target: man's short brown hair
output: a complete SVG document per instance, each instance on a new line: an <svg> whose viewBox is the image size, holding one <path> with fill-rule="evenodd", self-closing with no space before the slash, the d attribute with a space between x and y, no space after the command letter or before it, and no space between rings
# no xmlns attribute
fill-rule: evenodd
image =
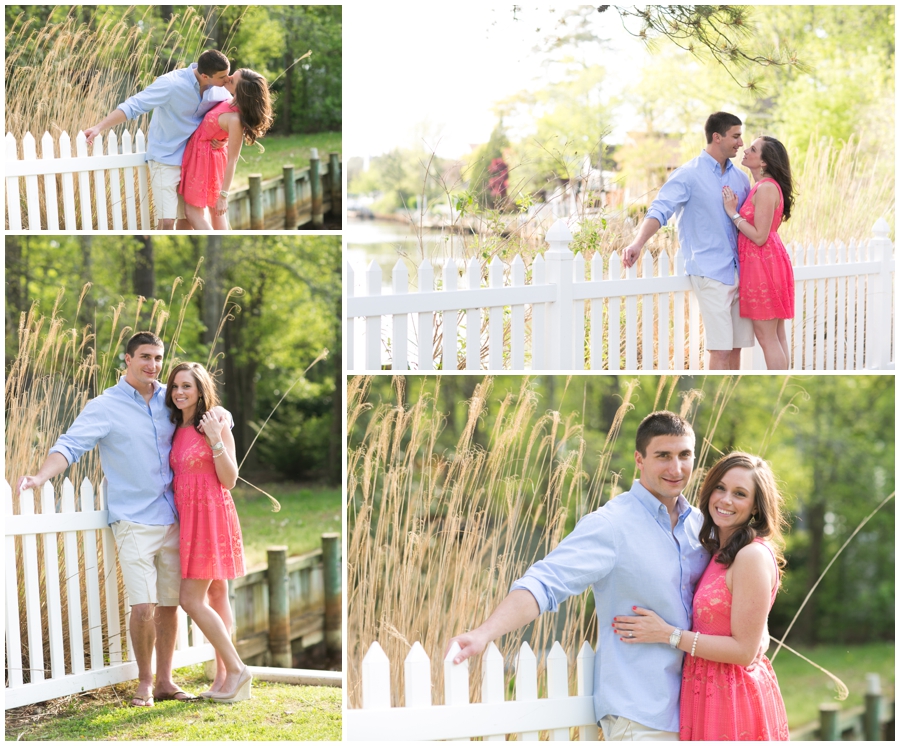
<svg viewBox="0 0 900 746"><path fill-rule="evenodd" d="M678 415L668 411L657 411L646 416L639 425L637 432L635 445L636 449L642 456L646 456L646 449L652 439L658 436L679 436L688 435L695 438L691 424Z"/></svg>
<svg viewBox="0 0 900 746"><path fill-rule="evenodd" d="M228 58L221 52L217 50L205 50L199 57L197 62L198 66L197 71L201 74L211 76L218 72L225 70L226 71L230 69L230 64Z"/></svg>

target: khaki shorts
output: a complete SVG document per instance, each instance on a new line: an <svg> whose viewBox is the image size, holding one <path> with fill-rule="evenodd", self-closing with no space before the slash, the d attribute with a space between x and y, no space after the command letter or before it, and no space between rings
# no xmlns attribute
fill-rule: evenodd
<svg viewBox="0 0 900 746"><path fill-rule="evenodd" d="M655 730L622 716L606 715L597 723L602 729L605 741L680 741L679 733Z"/></svg>
<svg viewBox="0 0 900 746"><path fill-rule="evenodd" d="M177 192L181 177L181 167L164 164L154 161L148 161L155 212L157 221L186 219L183 196Z"/></svg>
<svg viewBox="0 0 900 746"><path fill-rule="evenodd" d="M121 520L111 525L117 546L119 562L130 605L150 603L165 606L178 606L181 577L179 527L178 522L168 525L147 525Z"/></svg>
<svg viewBox="0 0 900 746"><path fill-rule="evenodd" d="M739 281L736 269L734 285L730 286L710 278L699 276L690 276L691 285L697 298L704 327L705 347L706 351L730 351L735 348L754 347L755 341L752 320L740 317L739 290Z"/></svg>

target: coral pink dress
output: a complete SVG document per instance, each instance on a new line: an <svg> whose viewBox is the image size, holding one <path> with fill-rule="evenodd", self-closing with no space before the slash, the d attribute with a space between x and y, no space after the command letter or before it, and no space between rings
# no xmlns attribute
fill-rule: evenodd
<svg viewBox="0 0 900 746"><path fill-rule="evenodd" d="M769 660L765 657L758 663L750 667L714 662L686 654L683 669L680 709L680 740L790 740L785 708L775 673ZM692 630L707 635L730 636L732 597L725 580L727 568L713 557L700 580L694 597ZM770 609L777 591L777 586L772 592ZM765 546L771 553L771 548L760 539L755 539Z"/></svg>
<svg viewBox="0 0 900 746"><path fill-rule="evenodd" d="M180 552L182 577L196 579L229 579L243 576L245 572L242 538L237 513L230 493L221 485L216 474L212 450L203 435L191 426L176 428L170 456L170 464L174 473L174 496L180 522Z"/></svg>
<svg viewBox="0 0 900 746"><path fill-rule="evenodd" d="M740 317L760 320L794 318L794 277L790 259L777 231L782 221L784 201L780 186L774 179L764 178L757 182L751 190L740 211L740 215L754 226L755 208L752 199L760 184L770 180L778 189L780 198L775 210L768 238L763 246L759 246L742 233L738 234L738 249L740 268Z"/></svg>
<svg viewBox="0 0 900 746"><path fill-rule="evenodd" d="M186 203L199 207L213 207L218 199L222 185L228 157L228 144L221 148L213 149L211 143L214 139L228 141L228 132L219 126L218 118L222 113L238 111L232 101L224 101L218 104L205 115L200 125L188 141L183 157L181 179L178 189Z"/></svg>

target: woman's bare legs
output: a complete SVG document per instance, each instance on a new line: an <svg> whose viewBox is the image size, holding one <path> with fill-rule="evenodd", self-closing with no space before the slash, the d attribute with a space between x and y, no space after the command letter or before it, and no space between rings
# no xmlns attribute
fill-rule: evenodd
<svg viewBox="0 0 900 746"><path fill-rule="evenodd" d="M212 230L212 227L207 219L205 214L206 208L196 206L185 203L185 214L188 221L194 230Z"/></svg>
<svg viewBox="0 0 900 746"><path fill-rule="evenodd" d="M782 336L784 323L782 319L753 320L753 325L755 335L764 353L766 364L768 370L786 370L788 365L788 358L786 354L786 339L783 343L778 333L778 324L782 325Z"/></svg>
<svg viewBox="0 0 900 746"><path fill-rule="evenodd" d="M212 224L212 229L224 231L230 230L227 218L227 214L217 215L214 208L210 208L210 220Z"/></svg>
<svg viewBox="0 0 900 746"><path fill-rule="evenodd" d="M213 580L210 585L207 594L209 606L219 615L227 631L231 634L234 627L234 620L229 598L227 580ZM216 652L216 675L209 691L221 691L227 672L223 658Z"/></svg>
<svg viewBox="0 0 900 746"><path fill-rule="evenodd" d="M208 604L208 591L212 582L210 579L182 579L180 590L180 604L191 618L199 627L208 641L212 644L217 653L217 666L220 655L226 674L219 687L223 691L231 691L236 689L244 666L232 642L230 630L225 627L221 615Z"/></svg>
<svg viewBox="0 0 900 746"><path fill-rule="evenodd" d="M778 319L777 330L777 336L783 350L785 361L785 369L789 369L791 356L789 346L786 338L785 323L785 319Z"/></svg>

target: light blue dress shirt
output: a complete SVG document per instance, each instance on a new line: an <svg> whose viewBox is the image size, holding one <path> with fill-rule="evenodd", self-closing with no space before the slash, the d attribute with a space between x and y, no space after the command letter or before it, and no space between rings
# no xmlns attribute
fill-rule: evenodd
<svg viewBox="0 0 900 746"><path fill-rule="evenodd" d="M750 192L749 178L733 164L731 160L727 160L724 174L716 160L704 150L698 156L673 172L668 181L663 185L645 217L657 219L664 226L674 214L680 243L685 259L686 274L711 278L729 286L734 284L734 273L738 266L737 231L723 205L722 188L728 185L738 196L738 211Z"/></svg>
<svg viewBox="0 0 900 746"><path fill-rule="evenodd" d="M683 652L663 644L628 644L620 641L612 628L613 616L633 615L632 606L652 609L667 622L685 630L690 630L694 590L709 561L709 554L699 543L698 537L703 515L680 495L677 502L679 518L673 531L666 507L637 481L632 488L580 520L573 531L557 547L511 586L530 591L538 603L541 611L555 611L563 600L592 587L598 622L599 637L595 659L594 704L597 721L607 715L623 716L655 730L679 731L679 705Z"/></svg>
<svg viewBox="0 0 900 746"><path fill-rule="evenodd" d="M123 520L149 525L169 525L178 520L173 491L173 475L169 459L175 427L165 403L166 387L155 381L155 390L148 405L141 394L127 382L123 376L116 385L105 390L102 395L89 401L67 432L61 435L49 452L62 454L70 464L77 462L81 456L99 444L101 465L108 482L109 524Z"/></svg>
<svg viewBox="0 0 900 746"><path fill-rule="evenodd" d="M198 63L192 63L190 67L176 70L159 77L148 87L125 101L118 106L130 120L150 111L154 111L148 131L147 161L155 161L166 165L180 166L188 139L198 127L206 113L221 101L230 100L232 95L223 87L208 86L201 96L199 83L194 73Z"/></svg>

